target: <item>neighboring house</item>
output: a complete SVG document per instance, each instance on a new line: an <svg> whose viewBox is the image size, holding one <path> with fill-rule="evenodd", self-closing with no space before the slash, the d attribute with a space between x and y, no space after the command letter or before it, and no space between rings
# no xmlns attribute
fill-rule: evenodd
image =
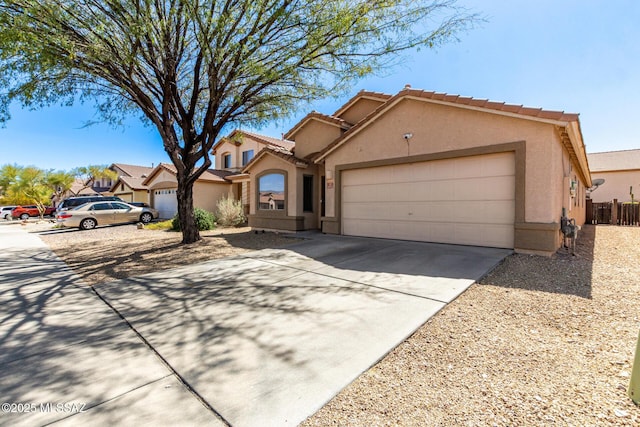
<svg viewBox="0 0 640 427"><path fill-rule="evenodd" d="M177 192L177 173L174 165L162 163L153 169L149 175L143 180L142 184L150 189L150 205L159 211L160 218L168 219L173 217L177 212L178 208L176 190ZM194 207L198 207L211 212L215 212L217 203L223 197L234 197L232 182L225 178L233 173L226 171L209 169L197 180L193 187L193 195Z"/></svg>
<svg viewBox="0 0 640 427"><path fill-rule="evenodd" d="M640 149L629 150L594 153L587 154L592 178L594 182L598 179L605 179L604 183L591 191L590 196L593 202L610 202L616 199L620 202L631 202L631 197L630 190L633 189L634 197L634 201L640 200Z"/></svg>
<svg viewBox="0 0 640 427"><path fill-rule="evenodd" d="M118 197L127 202L139 202L150 203L150 189L142 183L155 168L135 165L131 165L115 163L108 167L118 173L118 178L109 189L110 194Z"/></svg>
<svg viewBox="0 0 640 427"><path fill-rule="evenodd" d="M583 225L585 219L585 196L591 181L578 115L406 88L394 96L361 91L331 116L312 112L283 136L296 143L294 148L270 145L262 148L237 176L250 182L250 205L249 225L255 228L289 230L319 229L327 233L495 247L513 248L521 252L550 254L561 246L560 218L565 214ZM282 192L283 203L267 205L268 194Z"/></svg>
<svg viewBox="0 0 640 427"><path fill-rule="evenodd" d="M294 142L270 137L243 130L235 130L227 136L218 141L212 148L211 154L215 157L215 169L228 171L236 173L228 178L233 182L234 186L233 192L239 200L241 200L245 210L245 214L249 213L249 203L250 182L249 175L239 173L264 147L278 147L287 150L293 149Z"/></svg>

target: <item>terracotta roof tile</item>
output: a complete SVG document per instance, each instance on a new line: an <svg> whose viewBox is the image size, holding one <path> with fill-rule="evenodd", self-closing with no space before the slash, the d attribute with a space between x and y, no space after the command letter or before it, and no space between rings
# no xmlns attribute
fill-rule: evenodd
<svg viewBox="0 0 640 427"><path fill-rule="evenodd" d="M283 136L286 138L291 138L299 130L310 120L316 120L338 126L343 129L349 129L352 125L344 120L335 116L327 115L314 111L312 111L304 117L292 128Z"/></svg>
<svg viewBox="0 0 640 427"><path fill-rule="evenodd" d="M376 99L382 101L380 102L385 102L392 97L392 95L379 92L368 91L364 90L360 90L356 95L351 98L346 102L331 115L336 117L345 111L345 110L359 99L362 98Z"/></svg>
<svg viewBox="0 0 640 427"><path fill-rule="evenodd" d="M524 107L520 105L506 104L502 102L483 100L455 95L430 91L418 90L406 87L384 103L348 130L339 138L334 141L322 150L316 157L315 161L320 160L323 156L360 129L365 126L375 117L391 105L405 97L412 97L439 101L452 104L463 105L467 105L488 110L510 113L527 117L532 117L544 119L549 119L557 121L577 121L580 115L576 114L560 112L549 110L543 110L540 108Z"/></svg>
<svg viewBox="0 0 640 427"><path fill-rule="evenodd" d="M228 135L222 138L216 142L213 146L211 151L215 154L215 152L219 145L227 141L232 140L238 134L245 135L263 144L268 145L275 145L283 147L289 150L294 149L295 143L286 139L280 139L244 130L236 129Z"/></svg>
<svg viewBox="0 0 640 427"><path fill-rule="evenodd" d="M266 146L248 163L243 167L242 172L243 173L248 170L256 163L266 154L271 154L297 166L301 166L306 167L310 164L308 161L301 159L297 157L290 151L282 147L276 146Z"/></svg>
<svg viewBox="0 0 640 427"><path fill-rule="evenodd" d="M115 163L111 165L116 167L123 171L127 176L132 177L141 177L144 175L148 175L155 168L151 167L125 164L121 163Z"/></svg>

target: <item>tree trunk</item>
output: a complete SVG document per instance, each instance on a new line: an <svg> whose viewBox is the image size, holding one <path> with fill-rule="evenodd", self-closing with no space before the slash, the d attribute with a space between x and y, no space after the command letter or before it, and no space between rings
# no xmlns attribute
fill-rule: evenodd
<svg viewBox="0 0 640 427"><path fill-rule="evenodd" d="M177 191L178 211L179 221L183 236L182 243L185 244L193 243L200 240L201 238L195 219L193 204L193 183L192 183L178 171L177 177L178 183Z"/></svg>

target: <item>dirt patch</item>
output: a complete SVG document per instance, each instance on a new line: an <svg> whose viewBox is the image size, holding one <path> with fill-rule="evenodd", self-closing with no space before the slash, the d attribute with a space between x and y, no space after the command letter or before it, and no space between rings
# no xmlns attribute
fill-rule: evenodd
<svg viewBox="0 0 640 427"><path fill-rule="evenodd" d="M255 233L248 228L221 229L201 232L202 240L188 245L181 245L182 233L157 230L138 229L135 225L124 225L84 231L72 230L46 230L39 233L42 240L85 281L91 285L206 261L221 258L238 255L249 251L282 246L294 243L299 240L289 235L266 232Z"/></svg>
<svg viewBox="0 0 640 427"><path fill-rule="evenodd" d="M580 236L576 256L561 252L550 258L524 255L511 255L479 284L475 285L435 316L407 340L345 389L302 425L307 426L345 425L354 426L400 425L405 426L497 426L600 425L640 426L640 410L626 395L640 322L640 227L586 226Z"/></svg>

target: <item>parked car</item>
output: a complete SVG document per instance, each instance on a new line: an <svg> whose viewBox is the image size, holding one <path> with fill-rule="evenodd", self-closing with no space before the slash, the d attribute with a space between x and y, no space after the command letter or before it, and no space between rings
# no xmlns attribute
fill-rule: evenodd
<svg viewBox="0 0 640 427"><path fill-rule="evenodd" d="M25 220L31 217L37 217L41 215L36 205L29 205L27 206L18 206L14 208L11 212L11 216L15 219L19 218L20 219ZM45 207L44 216L54 216L55 211L54 207L49 206Z"/></svg>
<svg viewBox="0 0 640 427"><path fill-rule="evenodd" d="M17 206L1 206L0 209L0 218L3 219L8 220L12 219L11 212Z"/></svg>
<svg viewBox="0 0 640 427"><path fill-rule="evenodd" d="M103 201L124 201L118 197L114 196L109 196L93 195L91 196L82 196L70 197L65 199L61 201L57 208L56 213L59 213L86 203L92 202Z"/></svg>
<svg viewBox="0 0 640 427"><path fill-rule="evenodd" d="M92 229L100 225L120 224L122 223L137 222L148 223L158 218L159 214L157 210L144 207L137 207L123 202L111 201L100 201L87 203L69 210L58 213L57 218L57 223L65 227L77 227L83 230Z"/></svg>
<svg viewBox="0 0 640 427"><path fill-rule="evenodd" d="M142 202L127 202L128 204L139 207L150 207L148 203Z"/></svg>

